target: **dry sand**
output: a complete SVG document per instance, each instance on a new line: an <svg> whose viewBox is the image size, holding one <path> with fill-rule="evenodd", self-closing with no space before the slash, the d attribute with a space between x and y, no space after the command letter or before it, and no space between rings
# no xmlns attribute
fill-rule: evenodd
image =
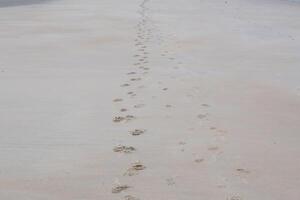
<svg viewBox="0 0 300 200"><path fill-rule="evenodd" d="M226 1L212 0L149 0L144 2L136 0L57 0L36 4L36 0L26 5L2 6L0 10L0 125L0 200L110 200L118 199L131 200L201 200L267 200L300 199L300 77L300 3L281 0L230 0Z"/></svg>

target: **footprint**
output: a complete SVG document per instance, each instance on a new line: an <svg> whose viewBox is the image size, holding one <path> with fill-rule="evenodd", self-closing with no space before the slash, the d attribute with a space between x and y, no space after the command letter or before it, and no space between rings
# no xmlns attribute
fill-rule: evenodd
<svg viewBox="0 0 300 200"><path fill-rule="evenodd" d="M131 146L127 146L120 145L116 146L113 150L114 152L123 153L131 153L137 150L133 147Z"/></svg>
<svg viewBox="0 0 300 200"><path fill-rule="evenodd" d="M127 75L133 75L137 73L135 72L131 72L127 73Z"/></svg>
<svg viewBox="0 0 300 200"><path fill-rule="evenodd" d="M222 184L220 184L216 186L218 187L216 188L222 189L226 188L226 185Z"/></svg>
<svg viewBox="0 0 300 200"><path fill-rule="evenodd" d="M207 117L207 114L200 114L197 116L199 119L203 119Z"/></svg>
<svg viewBox="0 0 300 200"><path fill-rule="evenodd" d="M124 200L141 200L139 198L131 196L132 195L126 195L124 198Z"/></svg>
<svg viewBox="0 0 300 200"><path fill-rule="evenodd" d="M235 170L238 172L244 174L250 174L250 171L242 168L239 168Z"/></svg>
<svg viewBox="0 0 300 200"><path fill-rule="evenodd" d="M127 94L130 95L131 97L135 97L137 95L134 93L129 93L131 94Z"/></svg>
<svg viewBox="0 0 300 200"><path fill-rule="evenodd" d="M122 102L124 100L120 98L116 98L118 99L114 99L113 102Z"/></svg>
<svg viewBox="0 0 300 200"><path fill-rule="evenodd" d="M211 151L215 151L219 150L219 147L215 146L208 147L208 150Z"/></svg>
<svg viewBox="0 0 300 200"><path fill-rule="evenodd" d="M113 122L117 123L121 122L125 120L125 117L118 116L114 118L113 121Z"/></svg>
<svg viewBox="0 0 300 200"><path fill-rule="evenodd" d="M138 104L133 106L135 107L133 108L141 108L145 106L145 104Z"/></svg>
<svg viewBox="0 0 300 200"><path fill-rule="evenodd" d="M120 109L120 112L127 112L128 110L124 108Z"/></svg>
<svg viewBox="0 0 300 200"><path fill-rule="evenodd" d="M121 87L127 87L131 85L127 83L126 84L122 84Z"/></svg>
<svg viewBox="0 0 300 200"><path fill-rule="evenodd" d="M196 159L195 162L197 163L201 163L205 160L203 159Z"/></svg>
<svg viewBox="0 0 300 200"><path fill-rule="evenodd" d="M134 78L130 79L130 81L140 81L142 79L140 78Z"/></svg>
<svg viewBox="0 0 300 200"><path fill-rule="evenodd" d="M133 136L138 136L143 134L147 131L146 130L136 129L132 131L130 131L130 134Z"/></svg>
<svg viewBox="0 0 300 200"><path fill-rule="evenodd" d="M167 179L166 180L167 184L170 186L175 185L176 184L173 178L169 178Z"/></svg>
<svg viewBox="0 0 300 200"><path fill-rule="evenodd" d="M126 171L124 175L131 176L137 175L139 172L140 171L145 170L146 168L140 161L136 161L138 162L133 163L131 167Z"/></svg>
<svg viewBox="0 0 300 200"><path fill-rule="evenodd" d="M124 117L120 116L114 117L113 122L117 123L125 121L127 122L128 121L135 119L135 117L131 115L127 115Z"/></svg>
<svg viewBox="0 0 300 200"><path fill-rule="evenodd" d="M115 193L119 193L130 188L130 186L126 185L118 185L112 188L112 193L117 194Z"/></svg>
<svg viewBox="0 0 300 200"><path fill-rule="evenodd" d="M240 196L233 196L231 197L226 199L229 200L240 200L244 199Z"/></svg>
<svg viewBox="0 0 300 200"><path fill-rule="evenodd" d="M134 119L136 118L132 115L126 115L125 119L127 120L125 121L129 121Z"/></svg>

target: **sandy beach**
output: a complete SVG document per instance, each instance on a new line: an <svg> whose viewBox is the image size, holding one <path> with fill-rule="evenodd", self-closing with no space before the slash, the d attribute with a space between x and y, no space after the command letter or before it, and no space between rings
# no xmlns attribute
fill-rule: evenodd
<svg viewBox="0 0 300 200"><path fill-rule="evenodd" d="M269 200L300 199L300 43L300 2L281 0L163 0L132 0L128 1L112 0L0 0L0 200L7 200L205 200Z"/></svg>

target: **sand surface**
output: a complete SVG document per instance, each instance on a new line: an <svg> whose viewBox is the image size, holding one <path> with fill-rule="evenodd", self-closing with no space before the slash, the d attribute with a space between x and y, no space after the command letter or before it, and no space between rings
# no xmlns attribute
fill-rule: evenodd
<svg viewBox="0 0 300 200"><path fill-rule="evenodd" d="M30 5L35 4L43 3L51 0L0 0L0 7L18 6Z"/></svg>
<svg viewBox="0 0 300 200"><path fill-rule="evenodd" d="M151 0L145 1L131 0L62 0L41 2L32 0L25 4L18 0L13 5L0 0L0 199L7 200L154 200L269 200L300 199L300 51L300 3L280 0Z"/></svg>

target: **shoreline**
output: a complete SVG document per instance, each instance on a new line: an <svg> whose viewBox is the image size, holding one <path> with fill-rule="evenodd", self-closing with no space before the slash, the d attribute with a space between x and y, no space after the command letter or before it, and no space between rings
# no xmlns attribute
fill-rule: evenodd
<svg viewBox="0 0 300 200"><path fill-rule="evenodd" d="M3 7L8 7L23 6L35 4L39 4L46 3L50 1L54 1L52 0L0 0L0 8Z"/></svg>

